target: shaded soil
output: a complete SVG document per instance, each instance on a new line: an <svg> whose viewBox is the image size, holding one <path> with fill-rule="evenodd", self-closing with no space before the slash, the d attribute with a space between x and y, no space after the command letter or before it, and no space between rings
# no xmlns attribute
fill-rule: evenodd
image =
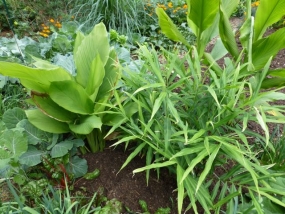
<svg viewBox="0 0 285 214"><path fill-rule="evenodd" d="M75 182L74 189L79 189L82 187L86 187L87 194L91 197L100 187L104 187L104 194L109 199L115 198L122 202L127 207L134 212L139 213L143 212L139 204L139 200L143 200L147 203L150 213L155 213L156 210L161 207L165 208L167 207L171 208L171 213L176 214L176 192L172 192L176 189L176 181L173 175L170 175L167 170L160 170L160 179L157 178L157 173L151 170L149 183L147 186L145 172L133 174L132 170L145 166L145 157L140 158L138 156L131 161L126 167L119 172L120 169L130 153L130 151L124 151L123 148L117 148L114 150L110 148L106 148L105 151L94 154L87 154L83 156L88 161L88 171L91 172L96 169L100 169L100 175L97 179L89 180L82 178Z"/></svg>

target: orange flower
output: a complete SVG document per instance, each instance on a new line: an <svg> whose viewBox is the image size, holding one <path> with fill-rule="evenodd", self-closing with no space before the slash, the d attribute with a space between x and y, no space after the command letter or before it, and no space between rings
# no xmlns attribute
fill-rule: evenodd
<svg viewBox="0 0 285 214"><path fill-rule="evenodd" d="M54 20L54 19L51 18L49 21L52 23L56 22Z"/></svg>

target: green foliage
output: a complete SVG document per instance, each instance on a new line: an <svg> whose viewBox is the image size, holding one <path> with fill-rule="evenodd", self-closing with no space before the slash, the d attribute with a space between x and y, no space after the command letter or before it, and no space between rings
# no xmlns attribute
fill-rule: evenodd
<svg viewBox="0 0 285 214"><path fill-rule="evenodd" d="M97 24L89 35L85 36L79 32L74 45L74 60L77 71L75 78L66 70L59 66L53 65L46 61L35 58L36 62L34 64L37 68L28 67L13 63L1 62L0 74L19 78L21 82L27 89L31 90L32 103L39 109L29 110L25 111L30 122L37 127L45 131L55 133L63 133L72 132L78 135L86 135L92 152L98 151L104 148L103 136L101 132L103 114L108 102L112 95L117 82L120 77L120 69L115 51L109 47L108 36L104 24Z"/></svg>
<svg viewBox="0 0 285 214"><path fill-rule="evenodd" d="M104 0L93 1L91 0L87 1L77 0L73 0L72 3L75 6L71 9L70 13L74 15L74 19L79 22L84 24L87 28L92 28L96 24L100 22L104 22L104 23L108 29L114 29L121 33L128 35L132 32L138 31L141 24L141 20L136 18L140 13L144 13L142 1L134 0L136 1L132 1L114 0L116 1Z"/></svg>
<svg viewBox="0 0 285 214"><path fill-rule="evenodd" d="M60 136L44 132L38 129L29 123L23 110L19 108L13 108L4 113L0 131L0 155L1 163L0 167L1 173L1 177L10 177L14 176L14 182L22 185L30 180L32 178L25 175L28 170L31 175L35 170L38 175L45 175L49 177L51 182L53 182L64 187L64 178L69 182L76 178L80 177L86 174L87 170L87 165L86 160L82 159L77 156L77 148L85 145L81 139L68 139L62 140Z"/></svg>
<svg viewBox="0 0 285 214"><path fill-rule="evenodd" d="M267 102L285 98L284 94L274 91L260 92L260 83L268 71L271 60L267 63L257 83L247 78L239 79L240 72L247 64L241 64L240 60L236 63L228 58L225 59L225 67L219 77L211 68L202 70L198 53L192 46L192 54L187 54L181 59L178 54L165 51L161 57L154 51L142 46L140 52L142 58L145 62L140 73L128 72L123 79L128 87L125 92L133 102L137 104L138 112L135 118L128 119L127 124L120 127L124 132L116 144L138 142L137 147L128 158L122 167L123 169L138 153L144 153L146 158L146 167L134 170L134 174L146 170L146 177L148 182L150 169L158 169L162 167L167 167L177 175L178 201L179 214L181 212L183 199L186 194L190 201L189 207L197 214L197 203L201 205L206 213L214 212L219 213L227 210L231 213L232 207L238 207L238 201L242 198L244 189L250 192L249 197L253 202L259 194L279 205L285 207L282 201L284 195L277 187L277 182L274 178L282 177L283 172L269 171L270 166L262 166L247 138L258 137L263 143L259 145L274 152L272 144L269 139L269 132L265 122L280 122L284 123L285 119L280 113L284 111L284 107L276 106L270 106ZM265 137L259 135L250 131L246 125L251 121L259 123L265 132ZM235 163L233 169L220 175L216 175L215 168L220 167L226 167L231 163ZM215 191L211 190L210 185L215 185ZM165 64L160 64L162 59ZM272 191L276 194L273 198ZM227 203L227 208L222 207Z"/></svg>
<svg viewBox="0 0 285 214"><path fill-rule="evenodd" d="M220 76L221 68L215 61L221 58L227 53L231 54L234 59L243 58L242 63L247 64L240 73L240 77L251 75L256 72L260 73L263 68L271 57L277 54L279 50L284 49L284 34L285 30L283 28L268 36L263 38L266 29L274 23L278 21L282 18L285 1L281 0L272 1L262 0L256 11L254 20L250 12L248 12L244 23L240 29L240 41L242 45L242 51L238 50L235 36L231 28L228 18L237 5L239 1L235 1L230 4L226 1L221 1L220 6L218 1L212 3L213 11L209 11L209 7L208 2L199 1L196 5L195 1L191 2L191 8L188 12L189 24L197 38L196 42L199 57L205 60L206 65L210 66ZM187 46L186 40L177 29L170 20L162 9L157 9L160 24L163 33L173 40L180 41ZM261 87L266 88L283 85L283 70L277 71L268 71L275 78L265 78ZM216 42L213 50L219 50L214 53L224 53L215 56L213 51L210 53L205 53L205 48L209 41L219 33L222 42ZM251 2L247 0L247 10L251 11ZM217 13L214 13L214 8Z"/></svg>

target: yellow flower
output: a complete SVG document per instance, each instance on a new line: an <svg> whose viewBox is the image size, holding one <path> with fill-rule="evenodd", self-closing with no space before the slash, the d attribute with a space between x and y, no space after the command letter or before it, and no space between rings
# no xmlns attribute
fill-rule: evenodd
<svg viewBox="0 0 285 214"><path fill-rule="evenodd" d="M54 23L54 19L51 18L49 21L52 23Z"/></svg>
<svg viewBox="0 0 285 214"><path fill-rule="evenodd" d="M178 10L173 10L173 13L176 13L177 11Z"/></svg>
<svg viewBox="0 0 285 214"><path fill-rule="evenodd" d="M50 28L48 26L44 26L44 30L46 30Z"/></svg>
<svg viewBox="0 0 285 214"><path fill-rule="evenodd" d="M183 7L183 9L187 9L188 8L187 4L184 4Z"/></svg>
<svg viewBox="0 0 285 214"><path fill-rule="evenodd" d="M260 2L261 1L258 1L254 3L256 4L254 5L259 6Z"/></svg>
<svg viewBox="0 0 285 214"><path fill-rule="evenodd" d="M172 8L173 7L173 3L171 2L169 2L168 5L169 8Z"/></svg>

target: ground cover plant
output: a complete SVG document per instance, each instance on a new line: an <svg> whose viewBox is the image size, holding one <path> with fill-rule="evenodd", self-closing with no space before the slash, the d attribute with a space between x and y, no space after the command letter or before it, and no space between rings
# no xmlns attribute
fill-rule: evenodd
<svg viewBox="0 0 285 214"><path fill-rule="evenodd" d="M31 56L29 66L6 62L0 62L0 73L18 78L27 89L31 98L28 103L35 109L25 110L26 116L20 108L3 112L3 121L1 125L1 152L7 172L22 171L14 165L18 162L29 167L33 166L29 155L37 154L38 164L43 164L55 186L67 187L72 174L77 174L68 169L68 165L73 165L72 157L78 155L77 147L82 153L87 148L94 152L105 149L104 137L118 131L115 147L123 143L126 149L132 147L131 153L122 166L121 171L138 155L145 157L145 166L134 170L135 174L146 170L146 183L150 183L150 173L153 168L161 178L160 168L167 167L172 176L176 177L177 193L177 212L212 213L284 213L284 170L282 166L284 159L280 152L285 148L281 138L276 144L274 133L270 133L267 123L284 123L284 106L271 102L278 100L285 100L285 95L278 91L284 87L284 69L273 70L269 67L276 53L284 47L284 27L272 34L264 36L266 29L284 17L285 0L265 0L258 2L245 1L245 21L238 32L233 32L228 19L238 5L239 1L212 1L210 5L208 1L189 0L186 7L183 2L171 3L146 2L146 6L157 5L156 13L162 33L177 43L183 44L187 53L182 55L178 50L167 50L158 45L151 47L146 44L140 46L136 53L138 59L131 62L128 51L110 48L109 41L126 43L126 38L112 30L108 36L107 30L102 23L95 26L88 35L76 31L82 25L74 25L70 31L65 32L64 22L60 27L54 19L49 19L48 25L42 26L42 41L49 41L65 54L73 52L70 56L74 65L72 72L65 66L52 64L55 60L44 60ZM75 210L78 203L77 198L73 204L68 192L55 191L51 188L50 194L65 198L64 203L54 205L51 210L59 208L62 212ZM51 132L52 143L30 141L27 129L42 133L29 123L45 131ZM178 27L182 13L195 37L195 44ZM36 196L44 187L39 183L31 180L22 191L28 193L25 189L36 187L33 191ZM15 204L4 204L36 213L36 207L27 207L18 200ZM91 205L100 214L102 210L98 203L92 204L96 193L89 203L81 208L87 213ZM36 205L43 206L50 202L50 195L45 193ZM205 51L208 43L218 35L220 36L210 52ZM249 128L251 123L259 124L264 134L257 133ZM88 142L84 148L82 140L65 140L71 134ZM19 151L12 151L10 141L18 144ZM183 11L177 18L174 14L178 13L177 5L184 5L179 10ZM56 136L64 132L65 141L60 141ZM9 121L14 115L18 115L12 126ZM142 212L149 212L143 202ZM4 78L5 88L11 79ZM97 176L99 171L95 171L90 177ZM22 180L16 175L16 182ZM112 200L109 204L115 204L119 204ZM82 166L73 168L87 169ZM178 19L171 21L171 16ZM11 141L12 132L15 139ZM71 41L72 45L64 46ZM84 175L86 171L75 177ZM48 36L49 31L55 32ZM10 42L3 40L6 45Z"/></svg>

